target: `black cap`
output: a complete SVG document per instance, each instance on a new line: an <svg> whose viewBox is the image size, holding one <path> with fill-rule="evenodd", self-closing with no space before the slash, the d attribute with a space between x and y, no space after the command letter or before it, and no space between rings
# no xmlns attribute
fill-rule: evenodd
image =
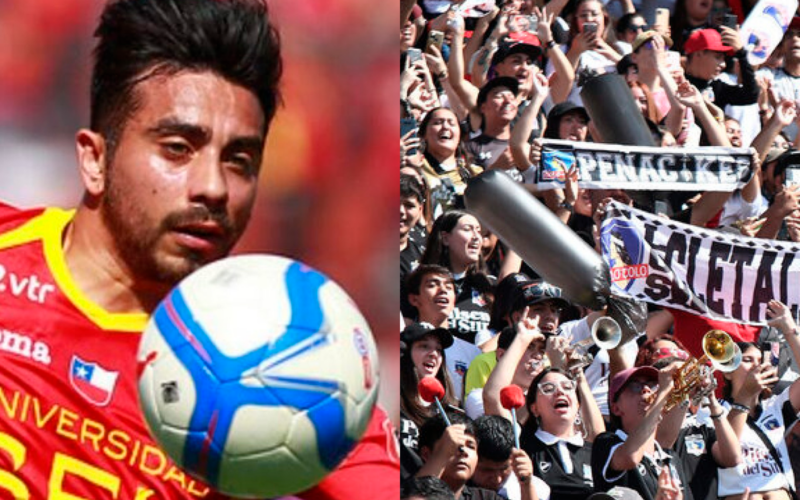
<svg viewBox="0 0 800 500"><path fill-rule="evenodd" d="M523 309L527 306L546 301L552 301L559 307L564 308L569 306L569 302L561 297L562 293L561 289L546 282L541 280L533 281L521 286L517 291L516 296L513 301L511 311L518 311Z"/></svg>
<svg viewBox="0 0 800 500"><path fill-rule="evenodd" d="M478 107L486 101L490 92L497 87L507 87L516 96L519 92L519 84L516 78L510 77L495 77L484 85L480 90L477 100Z"/></svg>
<svg viewBox="0 0 800 500"><path fill-rule="evenodd" d="M413 343L428 335L435 335L439 340L443 349L450 347L454 342L452 334L446 328L437 328L426 322L421 322L408 325L401 333L401 342L405 344L406 349L410 349Z"/></svg>
<svg viewBox="0 0 800 500"><path fill-rule="evenodd" d="M554 106L547 115L548 122L559 122L564 115L573 111L577 111L583 115L588 122L590 118L585 108L574 103L574 102L568 100Z"/></svg>
<svg viewBox="0 0 800 500"><path fill-rule="evenodd" d="M784 171L787 167L795 165L800 165L800 151L790 148L778 156L776 165L774 169L774 175L778 175Z"/></svg>
<svg viewBox="0 0 800 500"><path fill-rule="evenodd" d="M508 57L514 54L520 53L528 55L532 61L537 61L542 53L541 47L527 43L521 42L504 42L498 47L491 60L491 66L494 66L504 61Z"/></svg>

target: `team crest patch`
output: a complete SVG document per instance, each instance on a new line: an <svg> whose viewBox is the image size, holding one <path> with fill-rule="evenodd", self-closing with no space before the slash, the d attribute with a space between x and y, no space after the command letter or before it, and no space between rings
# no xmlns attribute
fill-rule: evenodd
<svg viewBox="0 0 800 500"><path fill-rule="evenodd" d="M543 461L538 464L542 473L546 474L551 468L552 464L548 462Z"/></svg>
<svg viewBox="0 0 800 500"><path fill-rule="evenodd" d="M456 361L455 364L455 372L459 375L463 377L465 376L468 368L467 364L466 364L462 361Z"/></svg>
<svg viewBox="0 0 800 500"><path fill-rule="evenodd" d="M771 417L773 418L768 419L761 424L764 428L765 430L770 431L774 430L779 427L780 427L780 425L778 421L775 417Z"/></svg>
<svg viewBox="0 0 800 500"><path fill-rule="evenodd" d="M97 363L84 361L76 355L73 355L70 366L70 381L74 389L90 402L98 406L106 406L110 401L113 395L119 374L119 372L107 370Z"/></svg>
<svg viewBox="0 0 800 500"><path fill-rule="evenodd" d="M689 454L697 456L701 456L705 451L705 443L701 436L687 436L685 441L686 451Z"/></svg>
<svg viewBox="0 0 800 500"><path fill-rule="evenodd" d="M613 286L623 291L629 290L637 279L642 279L648 277L650 269L646 259L645 244L635 227L630 221L620 220L612 220L603 225L601 232L601 244L604 254L609 266L610 275Z"/></svg>
<svg viewBox="0 0 800 500"><path fill-rule="evenodd" d="M638 471L640 475L644 477L647 476L647 471L646 467L643 463L639 463L637 466Z"/></svg>

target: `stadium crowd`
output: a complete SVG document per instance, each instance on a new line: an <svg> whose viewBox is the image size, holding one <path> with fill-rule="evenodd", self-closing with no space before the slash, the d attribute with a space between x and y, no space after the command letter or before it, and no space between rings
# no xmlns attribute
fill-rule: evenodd
<svg viewBox="0 0 800 500"><path fill-rule="evenodd" d="M468 186L485 172L502 171L588 245L603 254L603 223L614 217L610 207L629 206L675 222L677 228L737 245L775 245L784 250L800 240L800 155L795 148L800 120L800 16L792 18L779 45L771 52L758 40L742 43L741 26L756 2L713 0L619 0L501 0L482 4L436 0L401 0L400 274L401 314L400 405L401 499L581 499L590 498L697 499L798 499L794 468L800 465L800 442L793 430L800 411L800 333L797 306L788 300L794 286L780 293L769 275L758 322L733 307L728 314L694 314L702 307L670 307L656 300L623 299L625 307L587 307L562 294L563 285L540 277L567 275L524 260L548 234L528 234L526 251L511 247L470 209ZM648 140L613 147L650 146L654 153L724 151L744 159L745 173L738 185L720 190L701 185L671 189L625 182L600 188L580 174L580 160L552 170L558 144L599 152L620 131L609 129L616 119L620 130L643 124ZM603 95L622 111L615 117L592 115L594 97L582 91L608 73L619 73L626 95L610 92ZM789 264L773 261L764 273L787 271ZM722 290L721 279L708 287L737 298L740 292ZM634 120L621 110L633 105L642 115ZM666 250L668 262L687 248ZM561 182L545 188L548 173ZM737 280L735 288L762 286ZM696 271L711 276L722 272L711 268ZM766 51L758 65L752 55Z"/></svg>

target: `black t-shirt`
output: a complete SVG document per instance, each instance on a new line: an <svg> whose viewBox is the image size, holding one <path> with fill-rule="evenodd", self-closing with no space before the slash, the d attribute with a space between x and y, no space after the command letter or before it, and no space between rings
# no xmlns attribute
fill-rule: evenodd
<svg viewBox="0 0 800 500"><path fill-rule="evenodd" d="M463 488L461 496L456 500L506 500L504 497L493 491L486 489L467 485Z"/></svg>
<svg viewBox="0 0 800 500"><path fill-rule="evenodd" d="M696 424L683 428L680 432L674 447L674 451L688 481L695 500L717 500L717 466L711 453L711 448L716 440L716 433L714 429L705 425Z"/></svg>
<svg viewBox="0 0 800 500"><path fill-rule="evenodd" d="M573 466L573 473L568 473L564 470L557 444L547 445L540 440L530 428L524 428L520 437L520 448L527 452L532 461L535 475L547 483L551 490L551 498L561 500L584 500L594 492L591 467L592 446L591 442L585 442L582 447L567 444Z"/></svg>
<svg viewBox="0 0 800 500"><path fill-rule="evenodd" d="M474 344L476 334L488 328L490 317L490 305L485 295L477 288L475 281L482 278L468 276L468 277L456 280L457 297L454 309L449 319L451 333L459 338ZM491 285L491 279L486 282Z"/></svg>
<svg viewBox="0 0 800 500"><path fill-rule="evenodd" d="M422 254L422 250L419 245L409 238L406 248L400 252L400 308L403 316L409 318L416 319L417 315L416 308L410 305L407 294L406 284L405 282L407 277L417 266Z"/></svg>
<svg viewBox="0 0 800 500"><path fill-rule="evenodd" d="M620 486L630 488L636 491L646 500L654 500L658 487L658 476L662 467L667 466L667 460L657 457L655 461L645 456L637 466L632 469L623 472L612 470L609 464L608 472L609 482L603 474L603 470L611 455L612 448L624 442L623 437L616 432L604 432L594 441L591 461L594 483L597 491L607 491L616 486ZM682 485L687 484L682 466L674 463L678 460L669 452L662 452L670 457L675 465L674 469L677 474ZM694 498L689 488L684 487L684 500L693 500Z"/></svg>

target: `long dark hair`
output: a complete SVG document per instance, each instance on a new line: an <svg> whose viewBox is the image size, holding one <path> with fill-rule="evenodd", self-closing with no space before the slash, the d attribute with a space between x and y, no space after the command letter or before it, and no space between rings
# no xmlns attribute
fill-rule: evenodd
<svg viewBox="0 0 800 500"><path fill-rule="evenodd" d="M401 410L413 421L419 426L426 420L436 414L435 407L422 405L419 401L417 388L419 379L415 371L414 364L411 358L412 343L401 356L400 363L400 376ZM445 350L441 349L442 363L438 372L435 376L442 384L445 390L445 394L442 403L446 405L454 405L455 401L453 385L446 366Z"/></svg>
<svg viewBox="0 0 800 500"><path fill-rule="evenodd" d="M467 182L472 176L470 172L466 167L468 160L468 155L464 145L463 137L464 133L456 115L451 109L444 107L437 107L425 114L418 127L418 137L424 140L426 133L434 114L438 111L443 110L450 112L456 117L457 125L459 132L459 140L454 153L459 174L463 181ZM423 148L424 157L434 170L439 173L443 172L440 166L440 162L425 148Z"/></svg>
<svg viewBox="0 0 800 500"><path fill-rule="evenodd" d="M126 121L141 103L135 91L137 84L154 75L170 75L185 71L210 71L252 92L258 99L265 117L265 135L280 101L278 85L282 71L279 37L269 18L265 0L120 0L107 4L94 35L100 40L95 48L91 90L91 129L104 135L112 153Z"/></svg>

